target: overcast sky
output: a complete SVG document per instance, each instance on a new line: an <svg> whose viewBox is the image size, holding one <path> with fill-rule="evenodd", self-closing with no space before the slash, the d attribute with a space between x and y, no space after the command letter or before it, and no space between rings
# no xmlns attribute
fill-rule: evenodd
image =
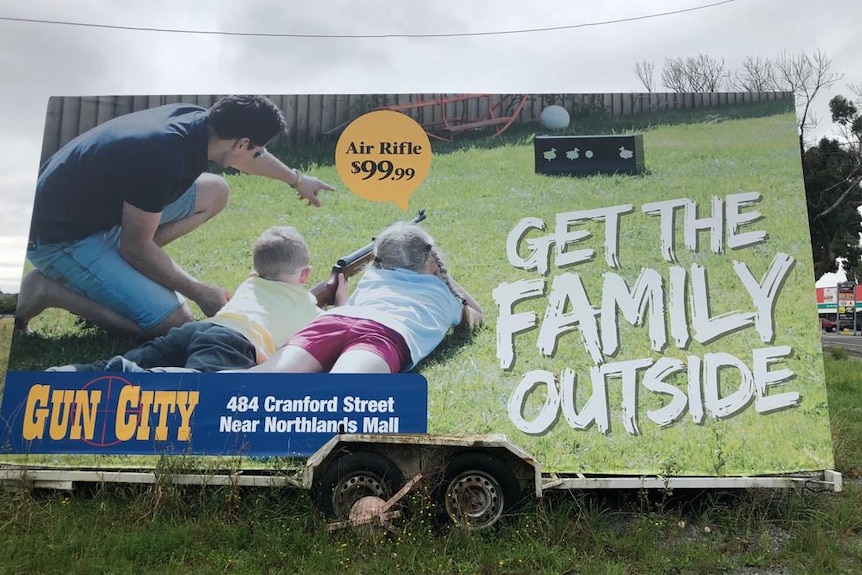
<svg viewBox="0 0 862 575"><path fill-rule="evenodd" d="M747 55L774 58L782 51L824 51L844 78L830 92L819 97L820 134L830 129L827 102L836 92L850 95L847 84L862 84L862 53L858 46L861 0L832 0L829 4L807 0L738 0L679 14L600 25L589 24L694 8L721 0L436 0L429 2L322 0L307 3L278 0L150 0L146 2L33 0L0 5L0 18L75 22L113 26L243 33L363 36L483 33L567 27L560 30L448 37L312 38L167 33L0 20L0 125L3 133L0 144L0 290L18 292L48 96L61 95L260 93L264 94L442 92L619 92L644 91L634 72L635 61L651 60L659 71L665 58L704 54L724 59L728 69L735 69Z"/></svg>

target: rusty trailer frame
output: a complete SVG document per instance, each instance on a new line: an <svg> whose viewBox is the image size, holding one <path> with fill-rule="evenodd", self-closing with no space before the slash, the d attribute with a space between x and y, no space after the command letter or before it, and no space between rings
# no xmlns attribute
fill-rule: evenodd
<svg viewBox="0 0 862 575"><path fill-rule="evenodd" d="M169 473L169 480L176 485L264 487L313 489L316 480L327 465L340 455L358 451L369 451L389 457L408 478L420 472L431 478L444 467L447 459L455 453L469 451L489 453L502 460L513 472L522 486L530 489L538 498L550 490L655 489L746 489L750 488L793 489L804 488L821 491L842 492L843 484L841 473L829 470L760 476L638 476L544 473L538 460L500 434L455 436L419 434L380 435L345 434L335 436L295 469L273 471L257 469ZM0 468L0 481L8 488L19 486L64 490L71 490L79 483L95 483L154 484L164 480L165 474L154 469L84 469L44 465L2 464Z"/></svg>

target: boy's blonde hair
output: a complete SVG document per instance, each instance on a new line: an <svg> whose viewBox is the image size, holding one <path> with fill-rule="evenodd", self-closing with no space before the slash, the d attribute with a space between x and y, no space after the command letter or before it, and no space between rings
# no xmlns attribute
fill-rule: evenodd
<svg viewBox="0 0 862 575"><path fill-rule="evenodd" d="M374 258L372 266L381 269L406 269L417 272L423 272L429 260L433 258L436 262L437 268L436 274L449 288L456 297L462 299L452 284L445 263L444 255L435 243L433 237L426 231L417 225L409 222L396 222L385 229L374 240Z"/></svg>
<svg viewBox="0 0 862 575"><path fill-rule="evenodd" d="M273 226L263 232L256 241L253 247L253 266L259 277L272 280L276 279L281 275L287 275L294 274L309 263L309 256L308 247L303 237L295 228L287 226Z"/></svg>

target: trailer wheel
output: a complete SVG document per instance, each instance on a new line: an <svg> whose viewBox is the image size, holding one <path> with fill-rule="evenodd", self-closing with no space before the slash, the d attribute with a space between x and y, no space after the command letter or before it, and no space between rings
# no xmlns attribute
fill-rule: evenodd
<svg viewBox="0 0 862 575"><path fill-rule="evenodd" d="M399 468L386 457L372 452L354 452L339 457L327 465L320 479L315 482L315 503L325 516L331 519L347 520L351 509L356 502L367 496L373 496L387 501L403 485L404 480Z"/></svg>
<svg viewBox="0 0 862 575"><path fill-rule="evenodd" d="M463 452L453 456L445 467L443 482L438 494L447 517L452 523L476 530L492 526L520 500L520 491L517 479L513 473L503 462L489 454L481 452Z"/></svg>

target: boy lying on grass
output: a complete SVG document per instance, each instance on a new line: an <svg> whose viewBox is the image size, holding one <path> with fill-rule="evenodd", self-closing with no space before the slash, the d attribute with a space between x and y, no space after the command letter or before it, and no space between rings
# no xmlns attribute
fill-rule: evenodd
<svg viewBox="0 0 862 575"><path fill-rule="evenodd" d="M452 326L466 325L469 329L483 322L482 310L475 299L452 279L445 266L442 253L426 231L413 223L396 223L386 229L374 239L374 262L363 275L345 305L333 308L320 315L293 337L268 360L251 369L256 371L287 372L395 373L409 370L436 349ZM336 302L345 301L346 283L340 279Z"/></svg>
<svg viewBox="0 0 862 575"><path fill-rule="evenodd" d="M321 312L316 303L316 299L305 287L310 272L308 247L303 237L293 227L270 227L256 241L253 248L253 274L240 284L232 298L213 317L172 328L166 335L154 339L120 356L85 364L75 364L51 368L47 371L170 371L174 368L191 371L208 372L231 369L246 369L264 361Z"/></svg>

